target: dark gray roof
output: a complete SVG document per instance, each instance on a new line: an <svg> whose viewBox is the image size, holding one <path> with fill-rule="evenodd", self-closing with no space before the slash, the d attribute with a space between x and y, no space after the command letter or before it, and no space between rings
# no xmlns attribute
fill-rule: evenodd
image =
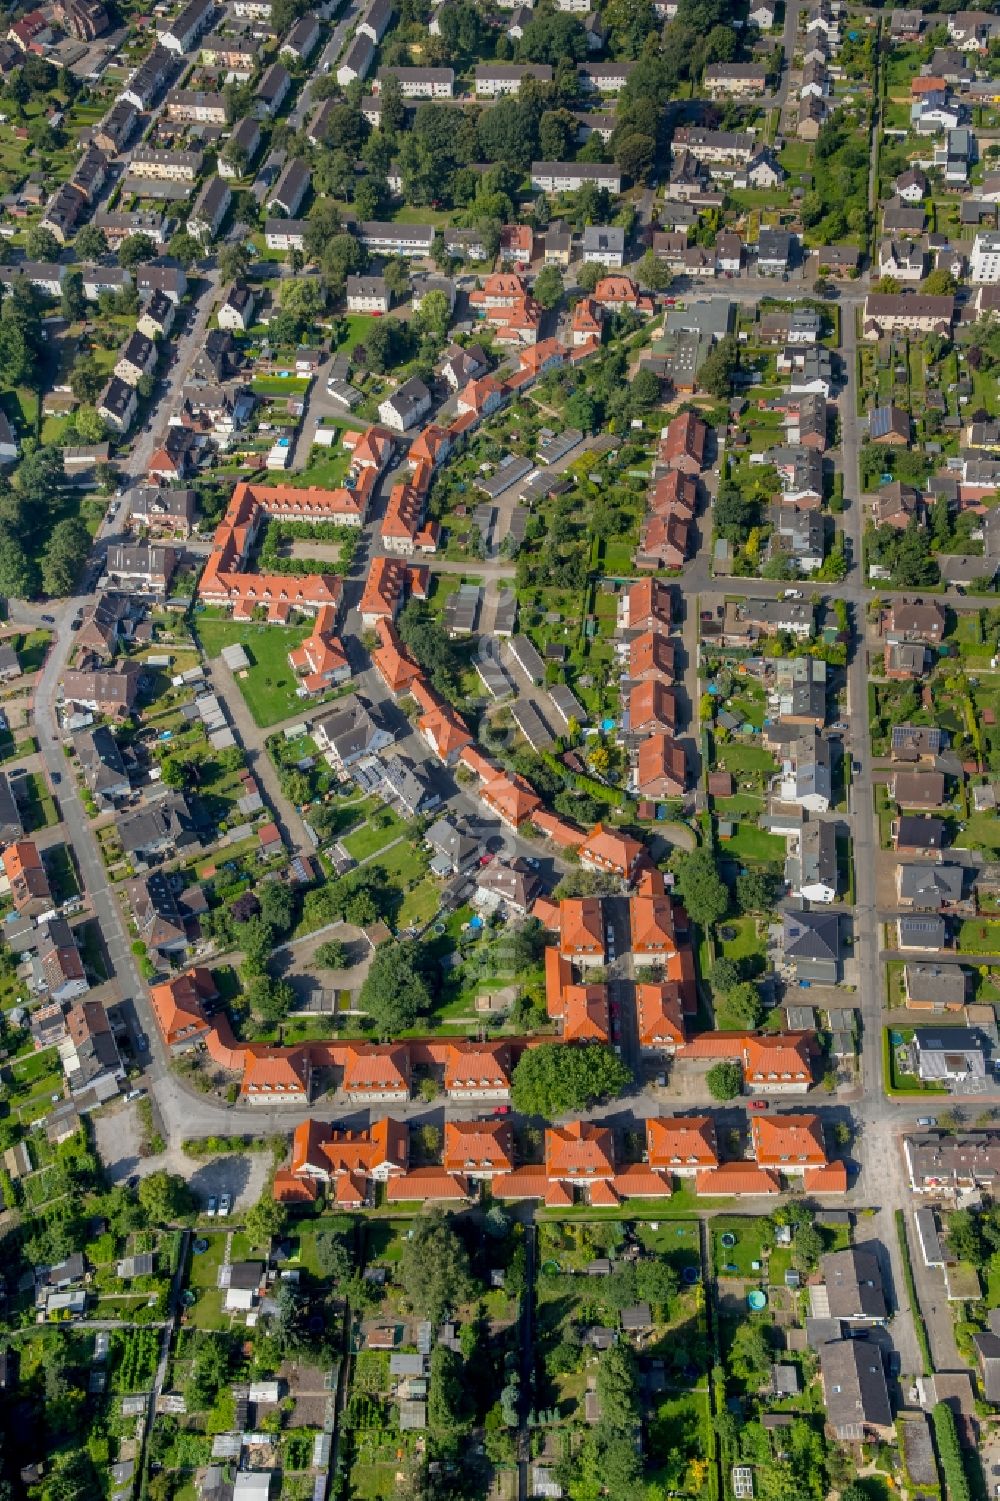
<svg viewBox="0 0 1000 1501"><path fill-rule="evenodd" d="M864 1437L865 1429L870 1427L889 1428L893 1421L881 1352L878 1346L869 1341L843 1340L822 1345L819 1351L827 1413L831 1426L840 1438L857 1440Z"/></svg>
<svg viewBox="0 0 1000 1501"><path fill-rule="evenodd" d="M879 1260L876 1252L868 1246L855 1246L841 1251L830 1253L821 1258L820 1269L826 1285L831 1317L850 1319L861 1318L879 1320L886 1318L888 1312L883 1287Z"/></svg>
<svg viewBox="0 0 1000 1501"><path fill-rule="evenodd" d="M840 931L838 914L815 911L793 912L785 911L782 915L784 949L787 958L829 959L838 960L840 956Z"/></svg>

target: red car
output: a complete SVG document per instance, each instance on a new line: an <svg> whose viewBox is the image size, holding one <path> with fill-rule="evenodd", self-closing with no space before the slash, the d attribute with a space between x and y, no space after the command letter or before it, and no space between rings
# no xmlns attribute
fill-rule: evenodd
<svg viewBox="0 0 1000 1501"><path fill-rule="evenodd" d="M767 1110L769 1107L769 1101L762 1099L755 1099L750 1102L750 1108L754 1110Z"/></svg>
<svg viewBox="0 0 1000 1501"><path fill-rule="evenodd" d="M504 1116L511 1113L511 1107L508 1105L501 1105L495 1110L494 1115L497 1116Z"/></svg>

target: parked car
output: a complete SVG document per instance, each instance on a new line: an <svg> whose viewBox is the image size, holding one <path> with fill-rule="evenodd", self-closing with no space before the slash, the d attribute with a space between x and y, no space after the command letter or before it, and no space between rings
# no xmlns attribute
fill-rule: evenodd
<svg viewBox="0 0 1000 1501"><path fill-rule="evenodd" d="M232 1207L232 1200L230 1194L226 1193L221 1196L219 1204L219 1217L227 1216L231 1213Z"/></svg>
<svg viewBox="0 0 1000 1501"><path fill-rule="evenodd" d="M206 1209L207 1216L215 1217L218 1210L218 1201L216 1195L211 1195L208 1199Z"/></svg>
<svg viewBox="0 0 1000 1501"><path fill-rule="evenodd" d="M754 1110L767 1110L769 1107L769 1101L762 1099L755 1099L750 1102L750 1108Z"/></svg>
<svg viewBox="0 0 1000 1501"><path fill-rule="evenodd" d="M921 1127L931 1128L937 1126L937 1118L926 1116L917 1118L916 1124Z"/></svg>

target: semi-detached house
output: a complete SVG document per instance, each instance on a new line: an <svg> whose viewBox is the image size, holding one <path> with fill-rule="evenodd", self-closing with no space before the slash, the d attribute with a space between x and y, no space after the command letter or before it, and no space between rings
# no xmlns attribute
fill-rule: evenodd
<svg viewBox="0 0 1000 1501"><path fill-rule="evenodd" d="M214 34L204 38L201 47L200 58L203 65L226 70L226 81L247 81L256 69L259 49L255 43L230 36Z"/></svg>
<svg viewBox="0 0 1000 1501"><path fill-rule="evenodd" d="M286 219L292 219L299 210L311 184L311 175L307 166L301 159L296 157L287 162L273 192L267 201L267 208L273 213L280 210Z"/></svg>
<svg viewBox="0 0 1000 1501"><path fill-rule="evenodd" d="M215 238L231 206L232 195L228 184L218 176L212 176L205 182L194 203L188 223L189 232L204 242Z"/></svg>
<svg viewBox="0 0 1000 1501"><path fill-rule="evenodd" d="M581 87L588 91L612 94L620 92L627 84L629 77L635 66L633 62L586 62L579 64L577 71Z"/></svg>
<svg viewBox="0 0 1000 1501"><path fill-rule="evenodd" d="M174 150L157 148L141 145L132 152L129 163L129 172L132 177L160 179L194 183L200 175L203 165L203 152L195 150Z"/></svg>
<svg viewBox="0 0 1000 1501"><path fill-rule="evenodd" d="M950 336L955 310L955 298L950 295L934 295L915 293L871 293L867 295L864 308L863 332L865 339L877 339L884 333L902 332L925 333L939 333Z"/></svg>
<svg viewBox="0 0 1000 1501"><path fill-rule="evenodd" d="M493 98L518 94L525 79L531 78L542 84L551 83L553 75L552 66L541 64L482 63L475 68L474 79L474 89L477 97Z"/></svg>
<svg viewBox="0 0 1000 1501"><path fill-rule="evenodd" d="M300 17L294 24L279 49L279 55L288 55L296 61L306 61L313 53L320 40L320 28L316 16L312 14L307 14Z"/></svg>
<svg viewBox="0 0 1000 1501"><path fill-rule="evenodd" d="M599 188L605 188L615 196L621 192L621 174L614 166L598 164L537 161L531 164L531 185L536 191L561 193L578 191L585 183L593 183Z"/></svg>
<svg viewBox="0 0 1000 1501"><path fill-rule="evenodd" d="M98 399L96 410L108 426L118 433L126 433L132 425L137 409L137 400L134 386L113 374Z"/></svg>
<svg viewBox="0 0 1000 1501"><path fill-rule="evenodd" d="M308 229L308 221L296 219L266 219L264 228L265 242L268 249L285 251L294 250L304 251Z"/></svg>
<svg viewBox="0 0 1000 1501"><path fill-rule="evenodd" d="M447 67L421 67L387 66L379 69L373 88L376 94L380 93L385 81L390 78L396 79L399 84L401 94L404 99L437 99L454 97L454 70Z"/></svg>
<svg viewBox="0 0 1000 1501"><path fill-rule="evenodd" d="M430 254L434 238L434 229L431 225L406 224L377 221L362 221L357 228L357 235L368 252L378 255L397 255L416 258L425 257Z"/></svg>
<svg viewBox="0 0 1000 1501"><path fill-rule="evenodd" d="M168 120L175 124L218 125L223 127L226 123L226 105L221 93L180 88L174 88L168 94L166 102L166 115Z"/></svg>
<svg viewBox="0 0 1000 1501"><path fill-rule="evenodd" d="M291 87L291 76L282 64L275 62L268 67L262 77L254 94L255 111L259 119L273 118L284 102Z"/></svg>
<svg viewBox="0 0 1000 1501"><path fill-rule="evenodd" d="M375 44L367 34L359 29L342 61L338 66L336 75L338 83L345 88L355 81L366 77L371 68L375 53Z"/></svg>
<svg viewBox="0 0 1000 1501"><path fill-rule="evenodd" d="M136 330L130 336L120 354L114 369L115 376L132 386L136 386L144 375L151 373L157 363L157 349L155 343L145 335Z"/></svg>
<svg viewBox="0 0 1000 1501"><path fill-rule="evenodd" d="M208 29L216 14L215 0L189 0L175 19L157 29L159 43L166 49L183 58L188 57L197 41Z"/></svg>

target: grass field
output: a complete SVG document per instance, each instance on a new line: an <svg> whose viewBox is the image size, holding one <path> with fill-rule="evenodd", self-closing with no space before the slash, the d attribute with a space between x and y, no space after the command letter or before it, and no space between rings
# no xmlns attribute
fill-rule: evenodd
<svg viewBox="0 0 1000 1501"><path fill-rule="evenodd" d="M957 926L956 947L960 952L991 955L1000 953L1000 921L984 921L978 918L964 921Z"/></svg>
<svg viewBox="0 0 1000 1501"><path fill-rule="evenodd" d="M343 840L344 846L356 861L362 861L375 854L400 837L407 825L390 809L384 808L374 818L370 817L363 825Z"/></svg>
<svg viewBox="0 0 1000 1501"><path fill-rule="evenodd" d="M44 777L38 773L33 773L23 780L27 794L22 805L25 832L33 832L54 826L59 820L54 800L48 790Z"/></svg>
<svg viewBox="0 0 1000 1501"><path fill-rule="evenodd" d="M769 1219L737 1216L714 1218L711 1225L711 1243L714 1268L718 1276L737 1276L750 1279L758 1275L764 1260L764 1246L773 1244L773 1234ZM725 1236L735 1236L735 1244L731 1246L724 1245L721 1238ZM752 1265L755 1261L762 1264L756 1268Z"/></svg>
<svg viewBox="0 0 1000 1501"><path fill-rule="evenodd" d="M303 706L296 693L297 679L288 663L287 654L311 633L311 625L281 626L199 617L195 627L208 658L217 658L224 647L237 642L244 646L252 664L245 674L238 674L236 679L257 726L267 727L295 715Z"/></svg>
<svg viewBox="0 0 1000 1501"><path fill-rule="evenodd" d="M994 851L1000 848L1000 822L994 810L978 813L972 813L966 821L963 843L969 846Z"/></svg>
<svg viewBox="0 0 1000 1501"><path fill-rule="evenodd" d="M733 834L730 838L720 841L720 852L735 858L752 862L781 864L784 860L786 845L783 838L760 829L751 824L741 823L736 825Z"/></svg>
<svg viewBox="0 0 1000 1501"><path fill-rule="evenodd" d="M437 912L440 902L440 896L437 888L432 879L428 877L406 894L397 916L397 923L400 928L411 926L419 926L429 921Z"/></svg>

